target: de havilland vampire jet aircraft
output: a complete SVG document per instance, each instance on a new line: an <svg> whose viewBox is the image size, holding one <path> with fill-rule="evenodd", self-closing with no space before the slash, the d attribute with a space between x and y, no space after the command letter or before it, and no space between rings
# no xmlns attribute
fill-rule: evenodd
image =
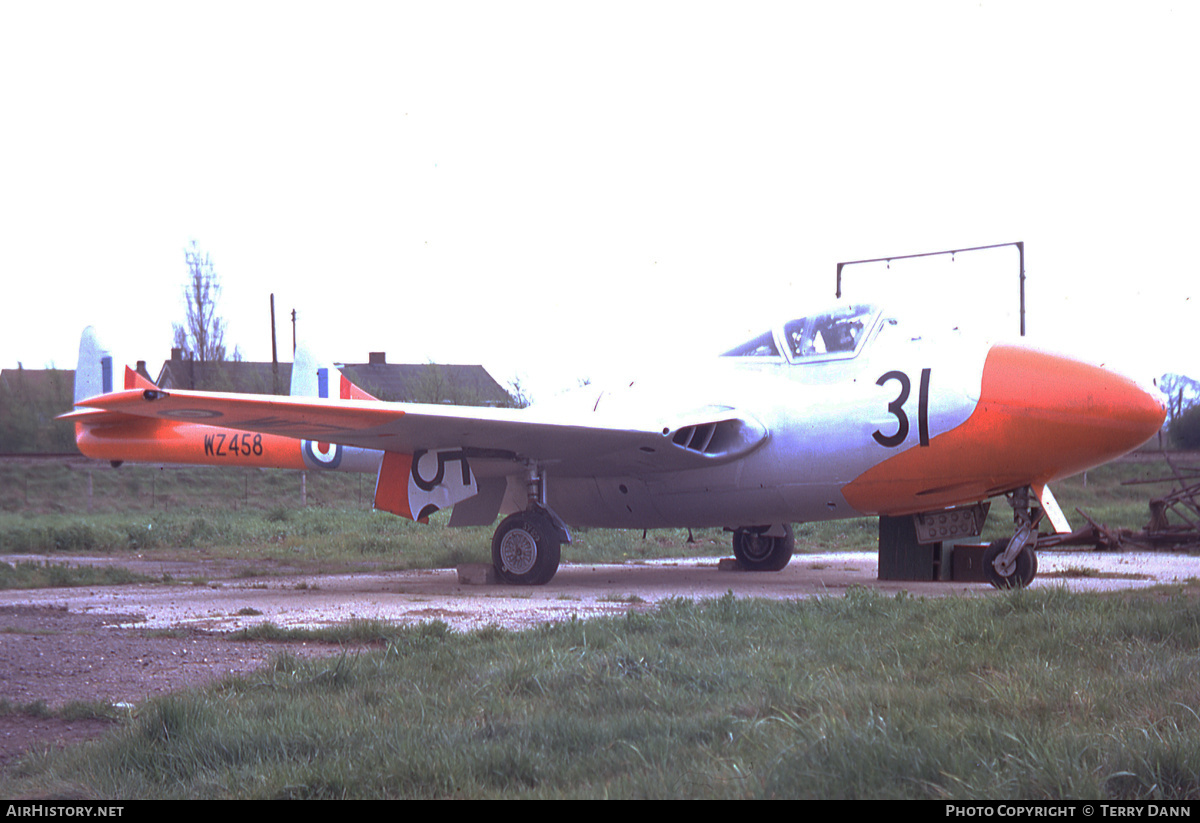
<svg viewBox="0 0 1200 823"><path fill-rule="evenodd" d="M74 418L81 452L106 460L375 471L375 507L416 521L452 506L450 525L489 525L505 514L491 541L494 566L504 581L543 585L554 576L571 528L725 527L733 532L733 553L746 569L779 570L788 564L794 545L790 523L877 515L916 528L937 521L971 524L964 533L978 535L989 498L1006 496L1016 512L1013 537L993 544L983 559L988 578L999 587L1026 585L1037 571L1033 550L1040 507L1062 531L1064 521L1046 485L1126 454L1156 434L1165 418L1165 400L1158 391L1095 365L1022 345L930 338L871 304L843 304L780 324L697 368L683 368L613 387L586 386L548 404L513 410L376 401L336 371L297 354L292 397L163 390L127 369L124 390L112 391L111 361L88 330L81 345Z"/></svg>

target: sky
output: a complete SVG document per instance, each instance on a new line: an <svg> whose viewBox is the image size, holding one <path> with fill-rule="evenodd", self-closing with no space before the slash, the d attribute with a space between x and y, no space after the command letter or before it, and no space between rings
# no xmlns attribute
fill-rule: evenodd
<svg viewBox="0 0 1200 823"><path fill-rule="evenodd" d="M834 297L836 262L1015 241L1025 242L1029 338L1149 377L1171 370L1200 377L1196 242L1200 10L1187 2L402 2L7 2L0 4L0 267L5 305L0 331L0 368L74 367L81 328L93 324L118 358L160 366L183 314L184 248L194 239L220 276L228 345L250 360L270 360L269 294L275 293L281 359L289 359L292 309L300 338L330 361L363 362L370 351L386 351L389 362L483 363L503 384L517 376L536 399L576 384L678 357L717 352ZM847 275L846 295L871 300L886 282L968 328L1011 323L1018 268L1009 250Z"/></svg>

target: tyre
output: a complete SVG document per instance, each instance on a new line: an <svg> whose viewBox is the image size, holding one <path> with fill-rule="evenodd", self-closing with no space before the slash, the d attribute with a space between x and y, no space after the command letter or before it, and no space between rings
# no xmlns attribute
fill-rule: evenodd
<svg viewBox="0 0 1200 823"><path fill-rule="evenodd" d="M785 535L781 537L772 537L765 534L769 527L740 528L734 531L733 548L735 557L742 568L748 571L779 571L787 566L793 554L795 542L790 525L784 525Z"/></svg>
<svg viewBox="0 0 1200 823"><path fill-rule="evenodd" d="M561 544L549 519L535 512L527 511L511 515L502 522L494 534L492 544L492 556L494 568L501 579L508 583L516 585L543 585L554 577L560 562Z"/></svg>
<svg viewBox="0 0 1200 823"><path fill-rule="evenodd" d="M1006 549L1008 541L1003 539L991 542L983 557L983 567L990 583L995 587L1001 589L1024 588L1034 579L1037 569L1036 555L1031 547L1027 546L1023 548L1017 556L1011 572L1008 576L1001 575L995 568L995 561Z"/></svg>

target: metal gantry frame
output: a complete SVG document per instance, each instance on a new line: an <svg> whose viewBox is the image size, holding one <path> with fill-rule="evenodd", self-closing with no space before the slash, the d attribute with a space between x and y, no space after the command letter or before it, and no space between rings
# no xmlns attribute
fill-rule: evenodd
<svg viewBox="0 0 1200 823"><path fill-rule="evenodd" d="M987 250L1013 246L1017 248L1019 256L1020 326L1020 336L1026 335L1025 307L1025 254L1023 241L1011 242L904 255L897 255L868 259L838 262L836 272L836 296L839 300L842 295L842 273L844 267L853 265L882 262L889 263L894 260L898 260L958 254L966 252Z"/></svg>

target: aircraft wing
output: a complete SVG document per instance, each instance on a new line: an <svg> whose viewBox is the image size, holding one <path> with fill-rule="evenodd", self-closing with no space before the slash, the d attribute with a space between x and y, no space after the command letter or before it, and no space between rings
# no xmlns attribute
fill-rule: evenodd
<svg viewBox="0 0 1200 823"><path fill-rule="evenodd" d="M58 415L56 419L82 423L90 425L105 425L123 422L131 419L131 415L124 412L110 411L97 408L77 408L71 411Z"/></svg>
<svg viewBox="0 0 1200 823"><path fill-rule="evenodd" d="M73 410L57 416L57 419L80 423L91 426L117 424L130 420L131 415L125 412L110 411L97 408L87 408L78 402ZM124 386L126 390L132 389L145 390L143 389L157 390L158 386L140 375L131 368L125 366ZM89 333L94 342L94 332L89 326L85 333L84 341L89 340ZM81 357L81 367L77 370L77 374L83 370ZM93 342L93 346L98 345Z"/></svg>
<svg viewBox="0 0 1200 823"><path fill-rule="evenodd" d="M245 431L410 454L423 450L462 449L479 461L537 460L562 477L617 472L633 475L680 470L732 460L758 447L769 434L759 421L730 407L709 406L637 422L579 415L567 420L561 413L541 414L533 409L505 409L189 391L130 389L83 400L79 405L90 409L162 419L200 423Z"/></svg>

